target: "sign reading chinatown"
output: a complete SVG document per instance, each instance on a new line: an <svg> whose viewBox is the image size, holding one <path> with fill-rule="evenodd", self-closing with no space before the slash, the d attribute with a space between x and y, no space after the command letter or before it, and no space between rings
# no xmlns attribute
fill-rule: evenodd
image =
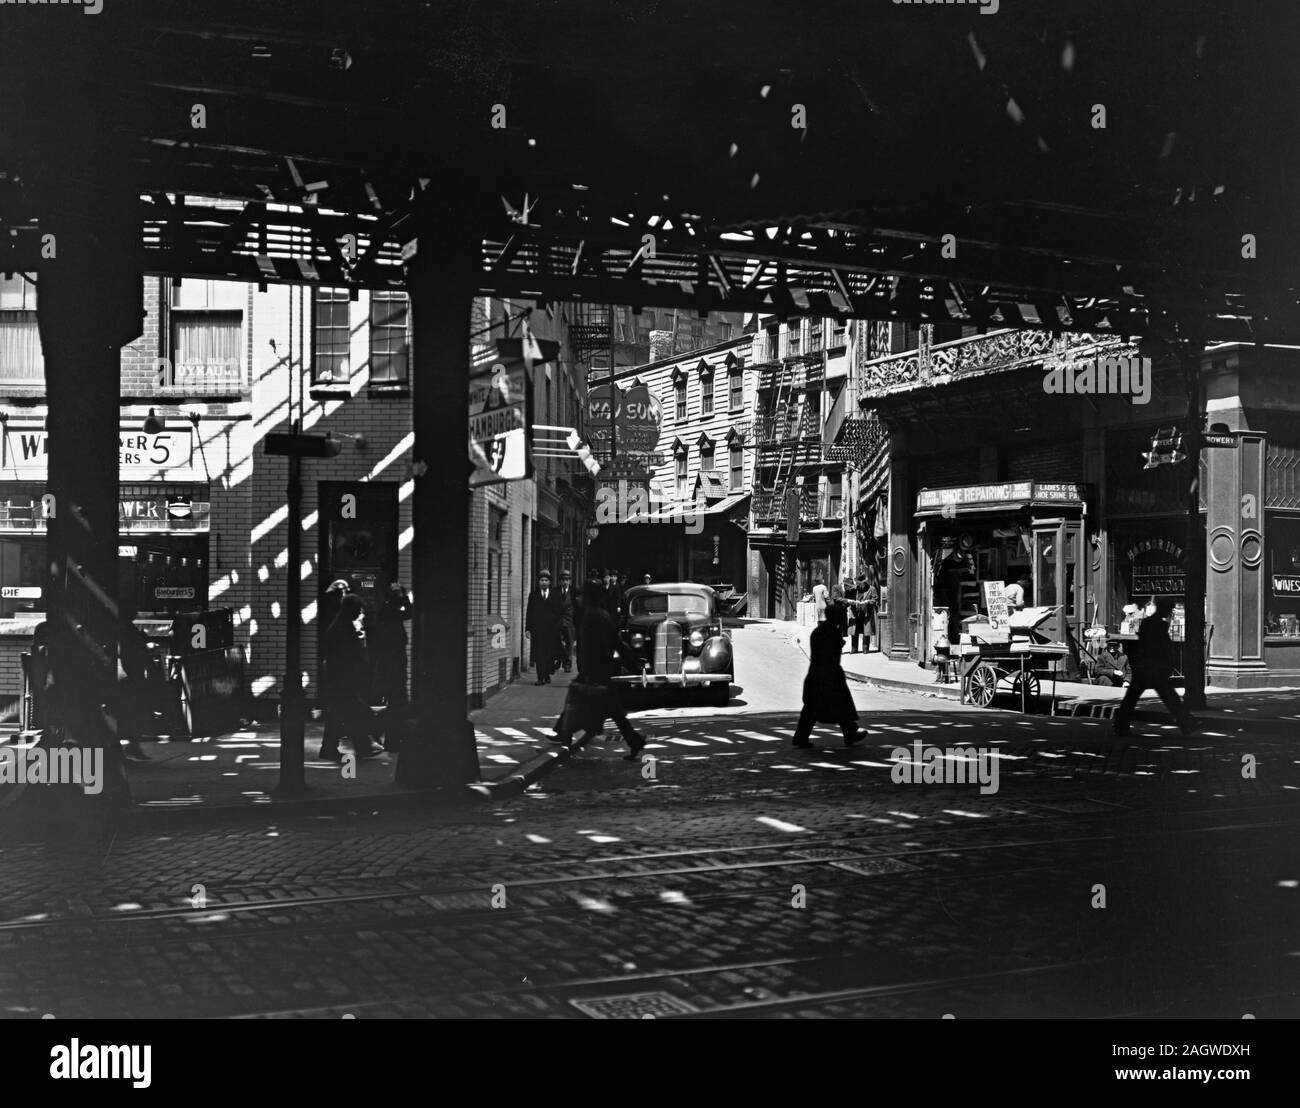
<svg viewBox="0 0 1300 1108"><path fill-rule="evenodd" d="M614 448L617 455L648 455L654 453L659 442L662 407L645 384L637 383L626 389L613 389L617 395L614 414L615 428ZM594 451L608 453L610 449L611 429L610 417L611 385L607 383L590 390L588 402L588 415L585 432Z"/></svg>
<svg viewBox="0 0 1300 1108"><path fill-rule="evenodd" d="M1132 571L1132 594L1136 596L1149 595L1184 595L1186 590L1186 574L1182 563L1183 553L1181 546L1167 539L1149 539L1136 542L1130 546L1126 552Z"/></svg>

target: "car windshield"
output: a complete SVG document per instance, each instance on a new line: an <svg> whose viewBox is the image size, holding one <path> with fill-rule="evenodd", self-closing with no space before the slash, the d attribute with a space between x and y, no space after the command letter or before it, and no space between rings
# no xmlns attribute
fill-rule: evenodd
<svg viewBox="0 0 1300 1108"><path fill-rule="evenodd" d="M635 616L674 614L694 614L707 615L709 611L709 602L706 596L696 594L648 593L633 598L630 607L630 615Z"/></svg>

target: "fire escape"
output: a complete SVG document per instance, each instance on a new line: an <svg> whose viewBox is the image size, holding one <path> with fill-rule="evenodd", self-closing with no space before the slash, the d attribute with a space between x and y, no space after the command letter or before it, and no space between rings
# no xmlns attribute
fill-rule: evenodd
<svg viewBox="0 0 1300 1108"><path fill-rule="evenodd" d="M573 306L577 316L569 329L570 339L575 361L578 365L587 367L589 385L607 384L608 378L610 353L614 338L613 331L614 313L612 305L580 303ZM603 366L603 370L592 364L594 359Z"/></svg>
<svg viewBox="0 0 1300 1108"><path fill-rule="evenodd" d="M791 509L797 512L801 524L818 525L821 518L816 477L824 465L819 400L825 382L824 353L819 352L759 362L759 382L757 416L755 421L758 481L753 504L755 526L786 529ZM801 484L799 478L814 478Z"/></svg>

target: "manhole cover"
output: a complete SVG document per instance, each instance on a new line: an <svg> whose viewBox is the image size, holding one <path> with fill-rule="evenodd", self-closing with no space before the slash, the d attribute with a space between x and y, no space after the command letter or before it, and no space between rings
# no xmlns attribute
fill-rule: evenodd
<svg viewBox="0 0 1300 1108"><path fill-rule="evenodd" d="M832 866L864 876L869 876L905 872L917 872L920 867L889 857L880 858L865 858L861 861L843 862L831 862Z"/></svg>
<svg viewBox="0 0 1300 1108"><path fill-rule="evenodd" d="M645 992L570 1000L571 1004L592 1018L599 1019L634 1019L665 1016L694 1012L698 1009L664 992Z"/></svg>

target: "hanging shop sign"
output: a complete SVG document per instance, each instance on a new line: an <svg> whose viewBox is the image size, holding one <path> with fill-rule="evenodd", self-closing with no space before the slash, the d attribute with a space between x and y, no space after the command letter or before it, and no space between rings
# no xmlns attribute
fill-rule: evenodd
<svg viewBox="0 0 1300 1108"><path fill-rule="evenodd" d="M1011 505L1017 506L1022 503L1076 505L1084 501L1083 487L1076 484L1018 481L983 485L921 490L918 494L917 509L922 512L952 510L966 508Z"/></svg>
<svg viewBox="0 0 1300 1108"><path fill-rule="evenodd" d="M471 487L521 480L531 476L531 461L528 449L530 403L530 384L527 369L521 358L499 358L485 370L469 377L468 449L472 470L469 481Z"/></svg>
<svg viewBox="0 0 1300 1108"><path fill-rule="evenodd" d="M1157 538L1140 540L1131 544L1125 552L1131 566L1132 594L1136 596L1149 595L1184 595L1186 588L1186 575L1183 565L1183 550L1178 544L1170 540Z"/></svg>
<svg viewBox="0 0 1300 1108"><path fill-rule="evenodd" d="M138 478L143 475L163 471L174 477L181 471L188 471L194 462L193 428L185 427L153 433L123 427L119 433L118 463L120 472ZM27 428L7 428L3 435L0 463L0 475L11 477L44 477L47 473L49 444L48 433L43 426Z"/></svg>
<svg viewBox="0 0 1300 1108"><path fill-rule="evenodd" d="M119 500L119 526L122 531L128 533L135 531L187 531L204 532L209 530L210 520L210 501L178 499L164 496L149 498L128 498Z"/></svg>
<svg viewBox="0 0 1300 1108"><path fill-rule="evenodd" d="M162 600L194 599L196 594L194 587L175 587L159 586L154 589L154 598Z"/></svg>
<svg viewBox="0 0 1300 1108"><path fill-rule="evenodd" d="M611 385L607 383L590 390L588 400L588 417L585 431L593 448L598 451L609 451L611 439L611 392L615 393L614 410L615 450L617 455L649 455L655 452L659 440L662 415L662 405L645 384L637 383L626 389L611 389Z"/></svg>

